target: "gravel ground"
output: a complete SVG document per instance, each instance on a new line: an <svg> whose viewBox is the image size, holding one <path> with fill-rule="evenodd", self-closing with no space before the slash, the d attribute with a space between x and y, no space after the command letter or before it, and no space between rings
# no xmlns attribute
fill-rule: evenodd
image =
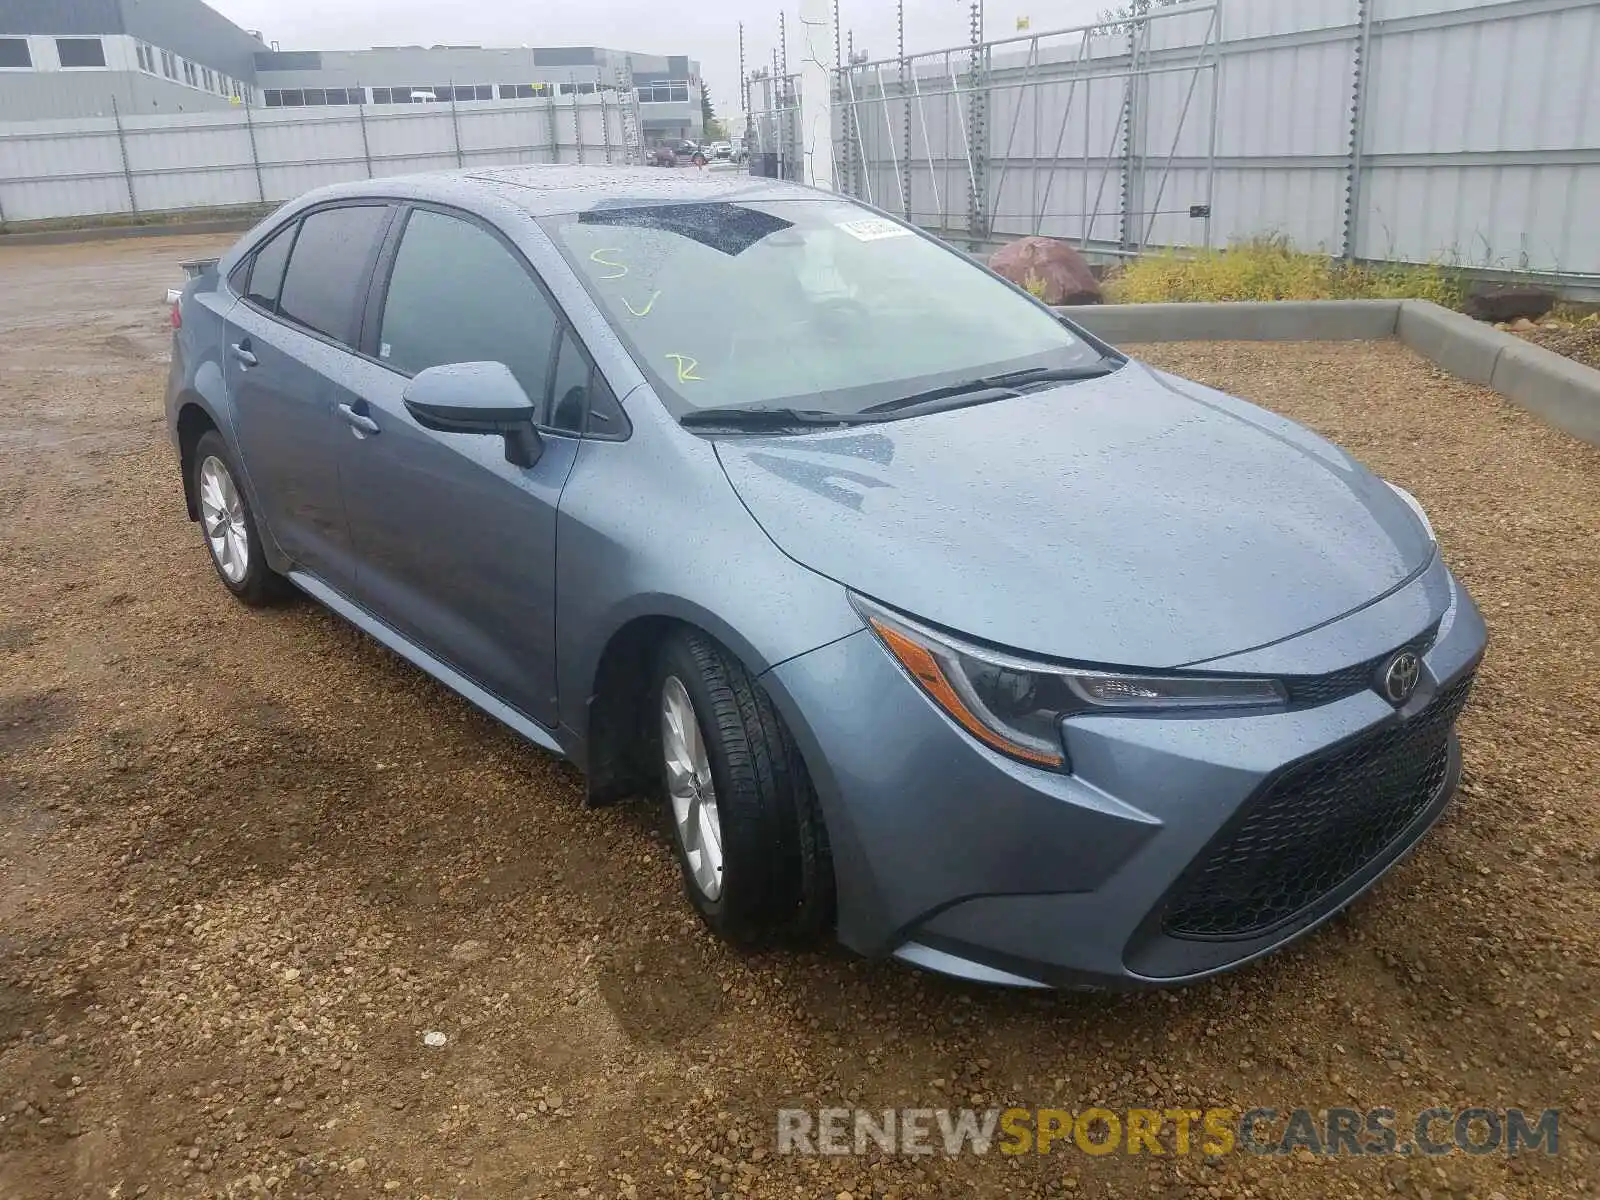
<svg viewBox="0 0 1600 1200"><path fill-rule="evenodd" d="M0 1196L725 1196L1433 1197L1571 1197L1600 1188L1600 835L1597 831L1600 454L1390 345L1158 346L1151 359L1306 420L1418 495L1491 623L1493 646L1463 724L1465 780L1460 799L1413 859L1319 935L1234 976L1176 993L1038 996L978 990L835 952L741 956L710 940L681 899L661 820L648 804L584 812L574 771L536 751L309 602L253 613L226 597L187 521L160 419L168 264L215 244L178 238L0 252L0 930ZM1144 1106L1564 1106L1559 1156L1342 1159L1229 1157L779 1158L772 1151L778 1106Z"/></svg>

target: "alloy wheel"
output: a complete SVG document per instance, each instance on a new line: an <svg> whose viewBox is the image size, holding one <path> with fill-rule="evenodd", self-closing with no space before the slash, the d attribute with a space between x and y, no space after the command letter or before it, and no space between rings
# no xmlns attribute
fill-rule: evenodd
<svg viewBox="0 0 1600 1200"><path fill-rule="evenodd" d="M199 480L199 497L202 521L210 550L218 569L229 583L240 584L249 570L250 549L242 502L237 488L226 465L218 457L210 456L201 464Z"/></svg>
<svg viewBox="0 0 1600 1200"><path fill-rule="evenodd" d="M668 676L662 687L661 726L668 790L676 833L695 886L708 901L715 902L722 893L724 861L719 813L709 758L694 707L683 683L677 676Z"/></svg>

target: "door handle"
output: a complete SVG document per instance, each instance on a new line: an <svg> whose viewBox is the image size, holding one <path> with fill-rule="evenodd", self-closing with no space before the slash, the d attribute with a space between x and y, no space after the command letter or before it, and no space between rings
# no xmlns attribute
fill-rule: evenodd
<svg viewBox="0 0 1600 1200"><path fill-rule="evenodd" d="M234 358L242 367L249 368L258 365L258 358L250 351L248 340L240 343L235 343L230 346L230 350Z"/></svg>
<svg viewBox="0 0 1600 1200"><path fill-rule="evenodd" d="M369 435L377 435L380 431L380 427L377 422L368 416L358 412L349 404L342 403L337 406L339 412L346 422L359 432Z"/></svg>

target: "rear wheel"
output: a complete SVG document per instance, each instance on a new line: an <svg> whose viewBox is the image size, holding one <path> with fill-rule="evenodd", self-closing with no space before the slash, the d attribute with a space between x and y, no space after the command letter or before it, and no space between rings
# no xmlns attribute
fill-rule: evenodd
<svg viewBox="0 0 1600 1200"><path fill-rule="evenodd" d="M662 648L654 691L666 808L688 898L712 930L734 943L751 944L782 937L806 939L818 935L832 923L833 881L825 831L805 766L769 699L737 661L703 633L686 630L672 636Z"/></svg>
<svg viewBox="0 0 1600 1200"><path fill-rule="evenodd" d="M193 490L206 543L217 574L229 591L246 604L259 607L285 595L289 589L287 581L268 567L261 546L257 525L226 445L219 433L210 430L199 439L193 455Z"/></svg>

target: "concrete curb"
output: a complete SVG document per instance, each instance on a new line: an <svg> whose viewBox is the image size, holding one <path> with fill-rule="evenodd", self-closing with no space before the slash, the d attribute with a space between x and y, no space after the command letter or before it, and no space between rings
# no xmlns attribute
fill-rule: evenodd
<svg viewBox="0 0 1600 1200"><path fill-rule="evenodd" d="M1489 387L1551 424L1591 444L1600 446L1600 372L1508 333L1426 301L1352 301L1109 305L1063 308L1056 310L1112 344L1201 340L1277 341L1282 340L1362 340L1395 337L1451 374L1472 383Z"/></svg>
<svg viewBox="0 0 1600 1200"><path fill-rule="evenodd" d="M12 246L55 245L134 238L244 232L257 224L260 218L229 218L221 219L140 226L106 226L78 229L20 232L0 234L0 249Z"/></svg>
<svg viewBox="0 0 1600 1200"><path fill-rule="evenodd" d="M1400 301L1351 301L1118 304L1061 308L1057 310L1109 342L1216 340L1366 340L1392 337L1396 333Z"/></svg>

